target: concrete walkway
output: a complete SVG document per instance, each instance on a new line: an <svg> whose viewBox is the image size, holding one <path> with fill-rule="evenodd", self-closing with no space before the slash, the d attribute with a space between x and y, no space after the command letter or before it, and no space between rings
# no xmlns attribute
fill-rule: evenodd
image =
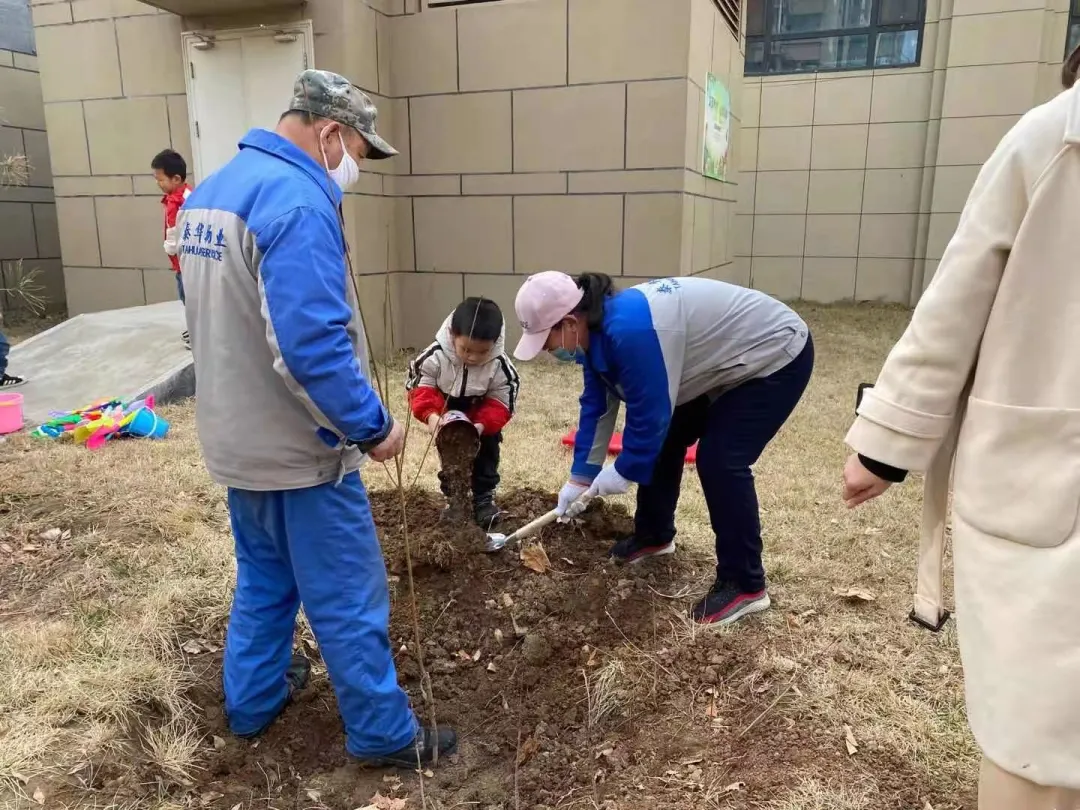
<svg viewBox="0 0 1080 810"><path fill-rule="evenodd" d="M35 427L49 418L49 411L67 411L83 407L103 398L140 398L153 392L160 404L193 395L195 391L195 380L191 354L182 343L181 334L185 327L183 308L179 302L163 303L76 316L13 347L9 356L8 371L29 380L25 385L13 390L24 395L24 419L28 428Z"/></svg>

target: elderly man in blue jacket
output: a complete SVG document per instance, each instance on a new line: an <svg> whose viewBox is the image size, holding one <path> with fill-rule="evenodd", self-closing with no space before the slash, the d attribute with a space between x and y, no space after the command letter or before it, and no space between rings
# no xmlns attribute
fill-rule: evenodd
<svg viewBox="0 0 1080 810"><path fill-rule="evenodd" d="M301 603L311 624L339 702L349 754L376 764L416 767L455 749L454 731L419 727L406 695L398 685L388 636L389 598L385 569L366 493L358 472L364 455L381 462L401 453L404 434L370 385L363 327L348 272L347 247L339 215L344 190L359 179L359 162L398 154L375 130L376 108L364 93L337 74L308 69L298 77L291 103L274 132L254 129L239 143L239 154L192 192L178 219L179 252L187 300L186 313L198 379L197 425L211 478L226 487L237 560L237 585L227 633L224 669L225 706L232 732L249 739L265 731L309 678L310 666L306 658L292 654L295 619Z"/></svg>

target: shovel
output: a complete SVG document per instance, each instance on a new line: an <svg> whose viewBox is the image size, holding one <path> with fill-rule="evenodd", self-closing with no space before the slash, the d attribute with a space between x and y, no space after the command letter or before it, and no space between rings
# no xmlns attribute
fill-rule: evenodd
<svg viewBox="0 0 1080 810"><path fill-rule="evenodd" d="M486 552L491 553L498 551L505 547L511 540L519 542L531 536L543 528L556 521L559 517L557 510L554 509L518 529L509 535L501 533L489 533L485 548ZM584 492L574 504L581 503L582 510L588 501Z"/></svg>

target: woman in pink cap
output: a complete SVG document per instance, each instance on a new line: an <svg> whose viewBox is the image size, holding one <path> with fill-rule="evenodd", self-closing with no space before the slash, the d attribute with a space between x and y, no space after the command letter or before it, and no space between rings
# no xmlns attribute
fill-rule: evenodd
<svg viewBox="0 0 1080 810"><path fill-rule="evenodd" d="M514 353L518 360L529 360L546 350L558 359L583 365L585 377L571 477L559 494L558 512L573 515L588 497L625 493L632 482L638 484L634 534L618 540L609 554L618 561L633 563L674 552L675 515L687 447L699 442L697 466L716 538L717 574L712 590L693 607L692 616L697 622L727 624L770 606L764 571L758 504L751 467L799 402L812 373L814 349L807 325L791 308L761 292L705 278L661 278L617 293L608 275L586 273L576 279L553 270L528 277L517 294L515 308L524 334ZM622 452L614 463L603 467L621 402L627 404Z"/></svg>

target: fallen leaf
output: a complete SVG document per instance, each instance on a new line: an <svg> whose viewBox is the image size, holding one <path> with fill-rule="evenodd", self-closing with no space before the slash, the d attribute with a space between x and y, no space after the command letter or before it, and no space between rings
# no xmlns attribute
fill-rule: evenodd
<svg viewBox="0 0 1080 810"><path fill-rule="evenodd" d="M866 536L874 536L878 535L882 533L882 529L878 527L869 527L862 533Z"/></svg>
<svg viewBox="0 0 1080 810"><path fill-rule="evenodd" d="M516 761L518 766L524 765L534 756L539 752L540 746L535 737L530 736L520 747L518 752Z"/></svg>
<svg viewBox="0 0 1080 810"><path fill-rule="evenodd" d="M51 528L42 532L37 536L39 540L46 542L55 542L61 539L63 535L61 528Z"/></svg>
<svg viewBox="0 0 1080 810"><path fill-rule="evenodd" d="M13 553L14 549L10 545L6 543L0 543L0 551L2 551L9 554Z"/></svg>
<svg viewBox="0 0 1080 810"><path fill-rule="evenodd" d="M403 787L401 779L399 776L392 774L387 774L383 776L382 782L389 784L391 792L396 792Z"/></svg>
<svg viewBox="0 0 1080 810"><path fill-rule="evenodd" d="M200 798L200 803L205 806L211 804L224 797L223 794L216 792L209 792L201 794Z"/></svg>
<svg viewBox="0 0 1080 810"><path fill-rule="evenodd" d="M470 659L474 662L479 662L481 655L481 650L477 649Z"/></svg>
<svg viewBox="0 0 1080 810"><path fill-rule="evenodd" d="M715 697L711 697L709 705L706 709L706 715L710 718L714 719L718 717L720 713L716 705Z"/></svg>
<svg viewBox="0 0 1080 810"><path fill-rule="evenodd" d="M434 777L434 773L431 769L423 770L423 774L425 777L430 779Z"/></svg>
<svg viewBox="0 0 1080 810"><path fill-rule="evenodd" d="M934 808L928 799L927 801L926 799L923 810L934 810Z"/></svg>
<svg viewBox="0 0 1080 810"><path fill-rule="evenodd" d="M24 785L29 781L28 777L14 771L11 775L17 780Z"/></svg>
<svg viewBox="0 0 1080 810"><path fill-rule="evenodd" d="M494 630L494 638L497 644L503 644L504 637L503 632L498 628Z"/></svg>
<svg viewBox="0 0 1080 810"><path fill-rule="evenodd" d="M514 603L512 597L507 593L503 593L500 598L500 602L502 606L507 608L512 607Z"/></svg>
<svg viewBox="0 0 1080 810"><path fill-rule="evenodd" d="M316 790L310 789L306 791L307 798L314 802L321 802L321 793Z"/></svg>
<svg viewBox="0 0 1080 810"><path fill-rule="evenodd" d="M844 725L845 740L847 752L851 756L857 753L859 749L852 728L848 725Z"/></svg>
<svg viewBox="0 0 1080 810"><path fill-rule="evenodd" d="M190 640L182 645L181 649L185 652L192 655L198 654L202 651L202 647L198 641Z"/></svg>
<svg viewBox="0 0 1080 810"><path fill-rule="evenodd" d="M789 673L795 671L798 667L798 663L792 659L782 656L776 656L773 661L775 667L782 672Z"/></svg>
<svg viewBox="0 0 1080 810"><path fill-rule="evenodd" d="M361 810L404 810L407 800L383 796L381 792L377 792L370 800L370 804L358 809Z"/></svg>
<svg viewBox="0 0 1080 810"><path fill-rule="evenodd" d="M213 736L213 745L216 750L223 750L226 746L226 741L222 737L218 736Z"/></svg>
<svg viewBox="0 0 1080 810"><path fill-rule="evenodd" d="M516 617L512 612L511 614L511 619L515 635L519 638L523 638L527 633L527 627L518 624Z"/></svg>
<svg viewBox="0 0 1080 810"><path fill-rule="evenodd" d="M570 559L562 556L561 560L565 563L571 566L575 566L575 563Z"/></svg>
<svg viewBox="0 0 1080 810"><path fill-rule="evenodd" d="M22 551L24 552L31 553L39 551L41 547L34 545L29 544L23 546Z"/></svg>
<svg viewBox="0 0 1080 810"><path fill-rule="evenodd" d="M539 574L545 574L551 567L550 561L546 552L541 543L537 542L522 548L520 552L520 558L525 567Z"/></svg>
<svg viewBox="0 0 1080 810"><path fill-rule="evenodd" d="M834 595L853 602L872 602L876 600L875 594L868 590L854 587L847 588L833 588Z"/></svg>
<svg viewBox="0 0 1080 810"><path fill-rule="evenodd" d="M497 668L494 662L489 662L486 668L489 673L497 673Z"/></svg>
<svg viewBox="0 0 1080 810"><path fill-rule="evenodd" d="M41 804L45 804L46 797L44 791L40 787L34 790L33 799L36 803Z"/></svg>
<svg viewBox="0 0 1080 810"><path fill-rule="evenodd" d="M680 764L684 766L696 765L702 762L704 758L701 756L696 756L691 758L687 759L681 761Z"/></svg>
<svg viewBox="0 0 1080 810"><path fill-rule="evenodd" d="M740 781L740 782L731 783L725 787L720 791L721 795L736 792L742 791L745 787L745 783Z"/></svg>
<svg viewBox="0 0 1080 810"><path fill-rule="evenodd" d="M233 810L242 810L242 803L237 803L230 809Z"/></svg>

